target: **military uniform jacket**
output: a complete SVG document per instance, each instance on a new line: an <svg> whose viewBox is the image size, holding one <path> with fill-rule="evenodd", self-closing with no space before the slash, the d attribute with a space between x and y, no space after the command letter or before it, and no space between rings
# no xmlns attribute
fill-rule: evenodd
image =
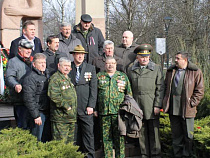
<svg viewBox="0 0 210 158"><path fill-rule="evenodd" d="M50 111L51 115L51 121L56 122L64 122L62 123L76 122L76 115L77 101L77 97L76 92L74 86L71 81L70 78L66 78L60 71L55 72L50 79L49 84L48 91L48 95L51 99L51 107ZM70 106L71 108L71 110L67 110Z"/></svg>
<svg viewBox="0 0 210 158"><path fill-rule="evenodd" d="M160 108L162 107L162 103L164 88L164 82L161 67L150 61L146 68L145 67L142 71L139 65L139 62L134 62L128 69L127 73L131 83L133 95L134 98L137 102L142 110L144 115L144 119L148 120L149 119L154 119L159 117L155 115L154 114L154 107L158 107Z"/></svg>
<svg viewBox="0 0 210 158"><path fill-rule="evenodd" d="M77 111L78 115L86 115L86 108L89 107L95 108L97 97L97 81L95 67L92 65L88 64L85 62L83 62L81 66L81 69L79 81L77 84L75 79L76 77L76 68L74 62L72 62L71 67L72 65L72 70L69 75L76 89L78 104Z"/></svg>
<svg viewBox="0 0 210 158"><path fill-rule="evenodd" d="M117 71L116 71L114 75L111 77L109 76L107 72L100 72L97 74L98 82L98 99L99 111L100 115L117 114L118 114L118 112L120 105L124 100L125 95L131 95L132 97L132 92L131 88L130 83L127 76L123 72ZM120 84L116 81L123 81L123 84Z"/></svg>

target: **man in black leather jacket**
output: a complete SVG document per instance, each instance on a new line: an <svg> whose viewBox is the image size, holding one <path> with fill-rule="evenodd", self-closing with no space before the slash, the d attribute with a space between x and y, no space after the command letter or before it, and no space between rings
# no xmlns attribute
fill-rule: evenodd
<svg viewBox="0 0 210 158"><path fill-rule="evenodd" d="M41 141L45 142L45 135L41 133L45 133L44 129L50 130L44 126L49 125L49 100L47 95L49 74L47 70L46 69L46 56L42 53L36 53L34 57L32 65L33 65L32 70L32 71L28 73L24 79L23 84L23 98L25 106L28 108L29 114L29 121L30 125L29 125L31 133L36 136L39 141Z"/></svg>

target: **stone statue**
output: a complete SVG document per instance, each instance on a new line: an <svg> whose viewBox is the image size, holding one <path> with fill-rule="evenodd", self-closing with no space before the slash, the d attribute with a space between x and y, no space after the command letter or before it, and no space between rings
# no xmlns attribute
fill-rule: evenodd
<svg viewBox="0 0 210 158"><path fill-rule="evenodd" d="M35 23L37 32L35 36L38 36L41 40L43 35L42 33L42 29L43 29L41 18L42 18L42 0L0 0L0 40L4 45L5 48L9 48L10 46L11 41L21 35L20 28L21 21L24 22L27 20L31 20Z"/></svg>
<svg viewBox="0 0 210 158"><path fill-rule="evenodd" d="M1 29L9 28L13 29L18 28L19 30L20 26L20 22L23 17L27 17L40 18L42 17L42 0L1 0L2 5L1 6Z"/></svg>

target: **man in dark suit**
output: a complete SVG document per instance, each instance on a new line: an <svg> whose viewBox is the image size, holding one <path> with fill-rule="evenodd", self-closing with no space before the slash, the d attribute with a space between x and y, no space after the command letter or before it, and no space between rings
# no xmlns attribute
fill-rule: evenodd
<svg viewBox="0 0 210 158"><path fill-rule="evenodd" d="M26 39L34 44L34 46L32 50L31 56L33 56L36 54L34 53L39 53L43 52L43 51L40 39L36 37L35 36L35 24L31 21L27 21L23 24L22 29L22 36L20 36L20 37L16 39L11 42L9 58L10 59L16 56L18 52L18 44L21 39Z"/></svg>
<svg viewBox="0 0 210 158"><path fill-rule="evenodd" d="M95 67L92 65L88 64L84 62L84 58L86 53L84 48L80 45L77 45L72 52L74 60L71 65L72 69L72 70L69 75L76 89L78 101L77 114L77 124L78 128L76 134L77 141L77 145L80 146L80 150L84 153L87 153L87 158L94 158L95 156L94 146L93 121L93 109L95 108L97 96L97 81Z"/></svg>

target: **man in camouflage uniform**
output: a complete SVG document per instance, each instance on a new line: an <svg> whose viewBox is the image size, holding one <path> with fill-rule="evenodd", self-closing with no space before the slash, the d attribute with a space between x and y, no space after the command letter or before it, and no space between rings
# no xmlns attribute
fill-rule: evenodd
<svg viewBox="0 0 210 158"><path fill-rule="evenodd" d="M58 66L58 70L50 79L48 91L48 95L51 99L52 100L51 105L51 110L50 108L52 127L52 133L53 139L57 140L64 139L68 142L70 142L74 141L74 135L76 118L77 112L76 113L77 103L77 97L76 92L74 86L71 81L71 80L68 76L69 73L71 69L71 61L65 57L61 57L59 61Z"/></svg>
<svg viewBox="0 0 210 158"><path fill-rule="evenodd" d="M108 158L113 157L113 145L115 148L115 157L118 158L123 158L125 157L124 150L125 149L124 144L124 137L119 135L120 134L118 130L118 112L120 104L124 101L124 96L127 95L131 95L132 97L132 93L129 81L126 75L120 71L116 71L116 63L117 65L115 58L111 57L107 57L106 60L106 72L100 72L97 74L98 82L98 97L99 113L101 117L102 130L103 142L104 148L105 158Z"/></svg>

